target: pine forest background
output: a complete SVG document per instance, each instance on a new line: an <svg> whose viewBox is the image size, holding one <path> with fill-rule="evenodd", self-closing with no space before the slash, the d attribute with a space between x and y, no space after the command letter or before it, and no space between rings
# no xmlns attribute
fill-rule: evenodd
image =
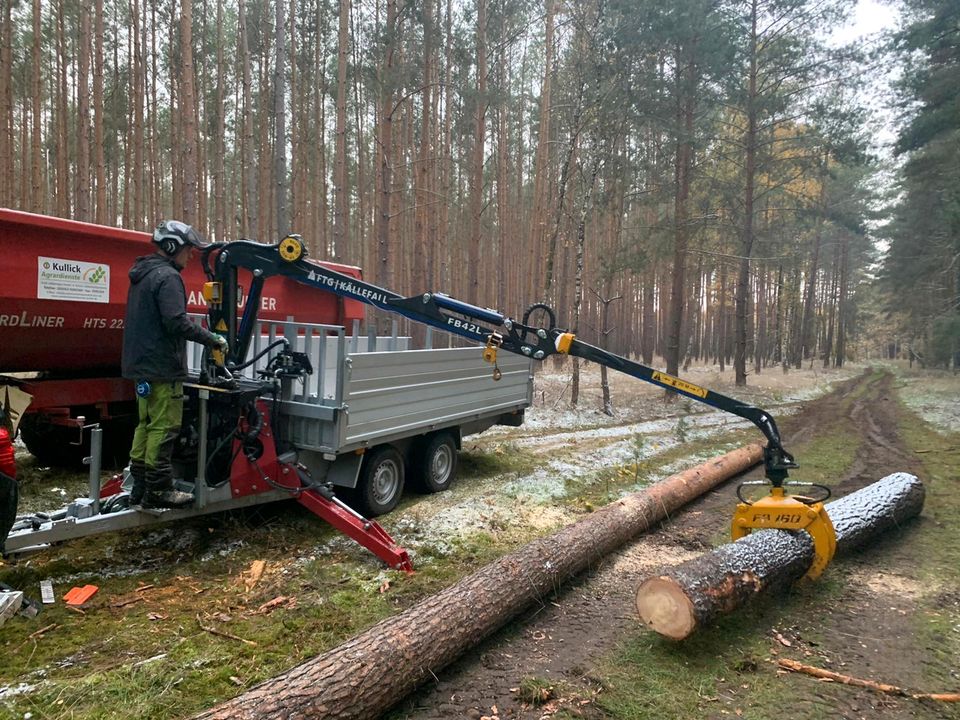
<svg viewBox="0 0 960 720"><path fill-rule="evenodd" d="M0 206L145 231L168 216L192 223L212 240L253 239L272 243L288 232L302 233L312 256L362 266L366 279L406 295L435 290L519 317L530 303L545 301L557 308L558 322L590 341L678 373L690 361L733 367L738 384L765 367L901 356L935 367L960 363L960 4L953 0L904 0L899 30L869 45L837 47L824 39L854 8L848 0L203 0L1 0L0 31ZM878 103L898 122L892 153L875 147ZM863 90L882 74L894 79L890 95L873 101Z"/></svg>

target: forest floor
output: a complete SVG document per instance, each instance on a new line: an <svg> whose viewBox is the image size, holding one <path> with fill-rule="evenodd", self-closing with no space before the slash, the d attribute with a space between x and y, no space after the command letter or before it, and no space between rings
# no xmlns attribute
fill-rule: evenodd
<svg viewBox="0 0 960 720"><path fill-rule="evenodd" d="M535 404L522 428L497 428L464 441L458 485L436 496L411 495L381 523L410 552L418 572L413 577L384 569L364 552L296 507L181 523L174 528L103 536L62 546L0 571L0 580L38 594L38 580L52 578L60 596L72 585L97 584L102 590L82 615L55 605L33 620L16 617L0 628L0 718L179 717L202 709L341 642L536 537L547 535L595 508L714 455L758 439L754 428L705 406L685 401L665 403L658 389L611 372L614 417L601 414L598 369L585 369L579 407L569 406L569 368L537 375ZM748 388L733 388L731 371L692 367L683 377L772 411L801 467L792 478L828 484L839 497L900 469L918 474L928 487L923 515L861 553L835 561L820 580L762 600L681 643L668 642L641 627L632 605L636 587L645 577L727 541L737 481L762 477L759 469L724 484L625 547L501 630L384 716L391 720L457 718L772 718L960 718L957 706L898 697L778 671L775 659L786 658L919 692L960 691L960 413L960 376L887 366L751 374ZM84 493L86 476L38 467L20 453L24 506L47 507L60 497ZM263 578L251 586L247 572L255 559L268 562Z"/></svg>

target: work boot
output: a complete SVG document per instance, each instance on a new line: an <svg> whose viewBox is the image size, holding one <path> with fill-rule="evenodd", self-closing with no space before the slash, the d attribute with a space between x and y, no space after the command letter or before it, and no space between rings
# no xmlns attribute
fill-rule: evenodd
<svg viewBox="0 0 960 720"><path fill-rule="evenodd" d="M141 461L130 460L129 468L132 484L129 496L131 505L141 505L146 488L146 465Z"/></svg>
<svg viewBox="0 0 960 720"><path fill-rule="evenodd" d="M146 489L143 499L142 506L147 509L158 508L182 508L191 505L194 500L193 494L179 491L173 488L172 474L166 471L146 467L146 474L145 479Z"/></svg>

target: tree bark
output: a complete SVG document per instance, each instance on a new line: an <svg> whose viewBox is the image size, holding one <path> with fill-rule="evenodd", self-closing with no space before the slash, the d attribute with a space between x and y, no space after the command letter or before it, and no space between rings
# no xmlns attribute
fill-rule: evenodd
<svg viewBox="0 0 960 720"><path fill-rule="evenodd" d="M744 169L745 182L744 189L744 218L741 239L741 255L735 289L735 349L734 366L736 387L745 386L747 382L746 368L748 355L747 322L747 308L749 288L750 261L754 240L754 217L757 141L757 24L758 0L752 0L750 14L751 27L747 107L747 127L743 139L745 152Z"/></svg>
<svg viewBox="0 0 960 720"><path fill-rule="evenodd" d="M817 207L816 226L814 234L814 241L808 274L806 279L799 339L795 355L795 367L800 368L803 360L812 357L816 339L813 330L817 278L819 270L819 255L821 247L826 200L827 167L829 160L829 151L824 151L819 179L820 184Z"/></svg>
<svg viewBox="0 0 960 720"><path fill-rule="evenodd" d="M225 116L226 66L224 58L223 1L217 0L216 15L216 29L217 44L216 53L216 66L217 80L214 112L216 116L216 129L213 141L214 146L213 171L214 215L213 225L215 241L224 242L227 238L226 172L224 159L225 151L226 120Z"/></svg>
<svg viewBox="0 0 960 720"><path fill-rule="evenodd" d="M94 158L95 188L94 194L95 204L94 221L99 224L107 224L107 201L106 164L104 150L104 100L103 77L104 13L103 0L96 0L94 8L94 40L93 85Z"/></svg>
<svg viewBox="0 0 960 720"><path fill-rule="evenodd" d="M487 48L486 44L487 18L486 0L476 0L476 64L477 79L476 102L474 113L474 134L471 155L470 199L471 234L468 248L469 284L467 291L467 300L476 303L482 302L479 280L480 250L483 241L484 179L486 132L487 86Z"/></svg>
<svg viewBox="0 0 960 720"><path fill-rule="evenodd" d="M673 476L645 490L620 499L551 536L535 540L394 617L385 620L347 642L198 716L202 718L335 718L339 720L376 717L440 669L515 617L520 611L556 591L559 585L691 500L725 480L761 461L762 446L754 443Z"/></svg>
<svg viewBox="0 0 960 720"><path fill-rule="evenodd" d="M650 365L653 361L656 344L656 322L655 301L657 270L656 259L643 271L643 305L641 317L641 357L644 364ZM648 224L653 224L651 219Z"/></svg>
<svg viewBox="0 0 960 720"><path fill-rule="evenodd" d="M0 206L14 207L15 188L14 147L15 109L13 99L13 83L10 73L0 73ZM8 68L12 67L12 4L7 2L0 9L0 59L0 66Z"/></svg>
<svg viewBox="0 0 960 720"><path fill-rule="evenodd" d="M334 176L334 218L332 259L338 262L342 261L346 250L349 215L347 179L346 136L347 72L350 36L349 34L350 0L339 0L337 80Z"/></svg>
<svg viewBox="0 0 960 720"><path fill-rule="evenodd" d="M275 212L274 227L278 238L286 236L289 231L287 204L286 125L285 96L286 92L285 59L286 48L285 31L285 13L284 0L278 0L275 4L275 59L273 83L273 105L272 112L274 124L273 161Z"/></svg>
<svg viewBox="0 0 960 720"><path fill-rule="evenodd" d="M527 246L528 260L528 278L535 283L539 282L543 276L542 267L542 256L547 228L547 207L549 191L548 165L550 156L552 69L554 58L554 32L555 0L545 0L545 12L544 69L540 92L539 122L533 172L534 185Z"/></svg>
<svg viewBox="0 0 960 720"><path fill-rule="evenodd" d="M693 170L693 138L699 80L696 69L697 37L690 40L690 47L678 47L675 54L676 69L676 106L675 110L676 138L674 205L674 239L670 297L666 331L665 357L667 374L677 375L680 367L681 331L685 309L686 282L685 278L686 258L690 232L689 221L689 204ZM664 392L667 402L674 402L677 396L668 390Z"/></svg>
<svg viewBox="0 0 960 720"><path fill-rule="evenodd" d="M84 2L79 9L78 64L76 78L77 89L76 124L76 204L74 210L74 219L87 222L91 221L90 194L90 182L89 103L90 41L90 15L89 8Z"/></svg>
<svg viewBox="0 0 960 720"><path fill-rule="evenodd" d="M840 282L837 315L836 350L834 366L838 368L843 367L846 351L847 309L847 299L849 272L849 249L847 236L843 233L840 238L841 249L840 260Z"/></svg>
<svg viewBox="0 0 960 720"><path fill-rule="evenodd" d="M613 330L609 325L609 307L612 302L621 299L621 295L617 295L613 297L607 297L599 293L595 290L591 290L601 304L601 318L600 335L602 339L600 346L606 348L609 346L607 338ZM614 414L608 378L608 369L606 365L600 365L601 380L602 400L601 412L609 416L613 416ZM609 287L609 280L607 284Z"/></svg>
<svg viewBox="0 0 960 720"><path fill-rule="evenodd" d="M183 173L182 196L176 199L179 204L179 216L185 223L192 224L197 221L198 195L196 129L194 105L196 101L194 85L194 69L192 53L192 0L183 0L180 19L181 97L180 116L183 133L181 155Z"/></svg>
<svg viewBox="0 0 960 720"><path fill-rule="evenodd" d="M637 590L636 605L641 620L654 631L675 640L684 639L722 614L730 613L743 605L758 593L787 587L806 573L814 559L813 541L807 533L767 530L757 532L669 570L667 574L647 579ZM923 506L925 491L922 482L915 476L900 471L825 506L836 531L838 555L849 553L920 513Z"/></svg>
<svg viewBox="0 0 960 720"><path fill-rule="evenodd" d="M146 86L140 23L141 10L138 1L134 0L132 10L131 25L132 57L130 61L132 71L129 85L131 94L132 110L130 120L133 127L132 154L129 152L130 142L125 143L128 161L132 155L132 167L125 162L132 186L132 193L124 192L124 204L127 209L123 216L126 226L142 230L144 217L144 154L145 143L143 106ZM157 144L155 118L153 113L150 113L150 135L152 148L155 152ZM155 171L157 163L151 162L151 170ZM157 209L151 201L150 211ZM154 222L159 219L151 215L150 220ZM133 195L130 202L127 198L128 194ZM155 91L151 99L156 102ZM151 181L155 176L152 171L150 175ZM155 33L155 24L150 28ZM155 160L152 152L151 161Z"/></svg>
<svg viewBox="0 0 960 720"><path fill-rule="evenodd" d="M375 277L377 283L385 287L392 287L395 262L391 259L391 228L393 171L393 105L395 92L397 12L397 0L388 0L386 4L386 24L383 31L386 42L380 73L381 84L377 130L378 142L379 173L377 178L378 196L374 234L376 238Z"/></svg>
<svg viewBox="0 0 960 720"><path fill-rule="evenodd" d="M43 178L41 173L43 165L42 154L42 109L41 50L43 41L41 26L42 13L40 0L34 0L33 7L32 79L32 88L33 92L32 107L31 166L30 201L23 204L34 212L41 213L45 211L45 195L42 191ZM62 113L61 106L58 106L58 123ZM62 150L57 154L59 171L59 161ZM63 44L58 41L58 48ZM62 33L57 33L59 38ZM58 205L57 210L61 209Z"/></svg>
<svg viewBox="0 0 960 720"><path fill-rule="evenodd" d="M238 50L241 69L242 107L240 150L241 161L240 226L239 230L241 237L247 238L256 237L259 222L256 180L257 172L254 151L254 142L252 74L244 0L238 0Z"/></svg>

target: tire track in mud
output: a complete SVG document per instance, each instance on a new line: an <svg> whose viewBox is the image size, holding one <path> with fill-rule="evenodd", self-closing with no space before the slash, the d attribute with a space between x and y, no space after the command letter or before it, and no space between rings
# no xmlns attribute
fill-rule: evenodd
<svg viewBox="0 0 960 720"><path fill-rule="evenodd" d="M725 533L736 501L735 486L744 479L761 479L764 473L759 468L729 482L691 504L656 531L652 531L620 551L608 557L593 571L579 578L556 597L535 608L439 674L435 685L419 690L387 716L393 720L445 720L451 718L541 718L543 711L521 704L515 691L525 678L544 678L575 688L574 698L588 698L597 685L591 671L598 659L610 653L624 636L640 632L632 603L635 588L642 578L709 549L718 533ZM836 418L844 418L853 434L859 438L859 449L851 466L840 470L832 490L840 497L899 469L915 473L919 464L905 449L897 431L897 411L892 375L867 372L838 386L831 394L803 404L801 411L781 424L786 444L808 442L835 426ZM835 696L813 689L809 694L809 711L821 712L832 707L835 717L889 718L890 700L861 693ZM888 608L890 622L902 621L903 606ZM584 717L607 717L586 705L576 709ZM846 612L836 620L853 628ZM848 645L859 645L859 639L849 632ZM770 628L757 628L758 633L770 632ZM912 655L903 648L904 658Z"/></svg>

